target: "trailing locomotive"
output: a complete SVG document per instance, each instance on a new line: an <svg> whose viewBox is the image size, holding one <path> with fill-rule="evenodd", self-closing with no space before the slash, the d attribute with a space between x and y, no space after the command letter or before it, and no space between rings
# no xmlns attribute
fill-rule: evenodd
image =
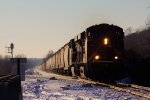
<svg viewBox="0 0 150 100"><path fill-rule="evenodd" d="M100 25L95 25L88 28L83 32L78 35L74 38L70 40L70 42L66 44L49 58L43 62L44 63L38 66L38 67L44 70L52 70L56 72L61 73L68 74L74 76L79 76L83 78L87 78L85 77L108 81L109 80L115 80L119 78L123 75L124 69L123 69L124 49L124 34L123 29L119 27L114 25L104 24L98 24Z"/></svg>

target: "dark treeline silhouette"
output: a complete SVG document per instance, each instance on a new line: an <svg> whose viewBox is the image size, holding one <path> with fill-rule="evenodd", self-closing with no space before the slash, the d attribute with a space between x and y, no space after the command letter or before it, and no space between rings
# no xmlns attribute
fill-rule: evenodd
<svg viewBox="0 0 150 100"><path fill-rule="evenodd" d="M0 75L14 74L17 74L17 60L16 62L12 61L11 63L11 57L9 56L2 57L0 54ZM13 58L26 58L25 55L21 55L23 54L19 55L18 55ZM25 63L21 63L21 67L26 67L26 64Z"/></svg>
<svg viewBox="0 0 150 100"><path fill-rule="evenodd" d="M14 67L18 66L14 63L11 63L9 58L7 57L1 57L0 55L0 75L9 74L11 74L13 69L14 70L15 70ZM25 70L30 69L28 68L33 68L37 65L41 63L42 63L42 58L27 58L27 63L20 64L22 65L20 66L25 66Z"/></svg>
<svg viewBox="0 0 150 100"><path fill-rule="evenodd" d="M14 70L12 71L16 70L16 66L18 66L14 63L11 63L10 60L11 57L10 56L6 56L4 57L0 55L0 75L8 74L15 73L11 71ZM43 59L41 58L27 58L27 63L20 64L22 65L20 66L25 66L25 70L30 69L28 68L33 68L37 65L41 63L42 63ZM26 56L22 54L18 54L20 55L17 55L13 58L26 58ZM53 51L50 50L46 56L45 59L48 59L50 56L51 55L53 54Z"/></svg>
<svg viewBox="0 0 150 100"><path fill-rule="evenodd" d="M0 75L8 74L12 74L15 73L11 71L17 70L16 69L16 65L17 67L16 63L11 63L10 61L10 57L4 57L0 56ZM26 70L30 68L33 68L37 65L41 63L42 63L42 58L27 58L27 62L28 63L23 63L20 65L25 67L25 71ZM18 55L14 58L26 58L24 55Z"/></svg>
<svg viewBox="0 0 150 100"><path fill-rule="evenodd" d="M132 50L136 53L142 57L144 57L145 58L150 56L150 27L141 31L138 31L134 33L130 34L125 37L125 50Z"/></svg>
<svg viewBox="0 0 150 100"><path fill-rule="evenodd" d="M149 84L150 84L150 80L149 75L150 77L150 71L149 73L150 69L150 26L149 28L141 30L142 31L137 31L126 36L124 41L125 43L125 61L126 59L125 64L127 69L128 75L132 77L137 81L143 82L143 83L145 82Z"/></svg>
<svg viewBox="0 0 150 100"><path fill-rule="evenodd" d="M40 64L41 62L42 64L42 58L27 58L27 62L25 70L26 68L26 70L30 68L34 68L35 66Z"/></svg>

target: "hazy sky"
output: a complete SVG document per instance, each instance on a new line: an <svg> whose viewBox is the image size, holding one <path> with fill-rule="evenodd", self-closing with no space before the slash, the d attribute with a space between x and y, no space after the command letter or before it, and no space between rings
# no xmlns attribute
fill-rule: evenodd
<svg viewBox="0 0 150 100"><path fill-rule="evenodd" d="M20 54L24 54L28 57L44 57L46 53L50 50L56 51L76 35L83 31L88 27L95 24L105 23L114 24L118 25L125 29L130 26L136 29L140 27L145 25L145 22L148 15L150 15L150 0L0 0L0 55L6 55L6 51L5 47L10 45L8 44L13 43L15 44L14 55Z"/></svg>

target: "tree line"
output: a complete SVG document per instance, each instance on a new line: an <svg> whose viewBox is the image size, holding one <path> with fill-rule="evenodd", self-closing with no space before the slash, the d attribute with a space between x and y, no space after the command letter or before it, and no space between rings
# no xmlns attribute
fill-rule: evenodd
<svg viewBox="0 0 150 100"><path fill-rule="evenodd" d="M131 33L126 36L125 37L124 41L125 45L125 66L130 77L131 75L134 78L139 80L139 79L143 82L148 82L149 85L150 81L146 81L150 79L148 76L150 76L149 69L150 71L150 27L146 27L148 28L143 29L139 31L139 30L135 32Z"/></svg>

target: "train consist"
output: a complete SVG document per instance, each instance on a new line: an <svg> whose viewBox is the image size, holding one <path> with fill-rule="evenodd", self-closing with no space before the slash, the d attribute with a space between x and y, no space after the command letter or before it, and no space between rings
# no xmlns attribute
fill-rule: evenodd
<svg viewBox="0 0 150 100"><path fill-rule="evenodd" d="M124 34L123 29L115 25L103 24L98 24L100 25L95 25L88 28L83 32L77 35L76 37L72 39L60 49L47 59L43 61L44 62L36 67L43 70L49 70L54 71L58 73L75 76L79 76L83 78L89 78L102 80L106 80L106 81L110 80L114 80L119 79L122 75L123 77L124 70L123 66L124 52Z"/></svg>

